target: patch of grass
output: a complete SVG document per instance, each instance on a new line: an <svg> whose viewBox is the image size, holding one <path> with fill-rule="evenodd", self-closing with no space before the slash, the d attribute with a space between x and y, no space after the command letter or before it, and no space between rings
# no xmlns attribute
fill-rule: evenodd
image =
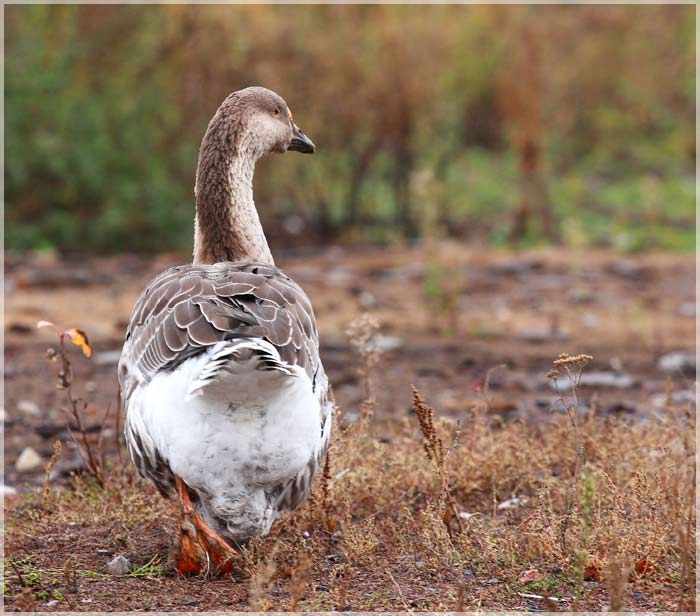
<svg viewBox="0 0 700 616"><path fill-rule="evenodd" d="M161 563L161 559L158 555L154 555L148 562L133 569L127 574L129 577L152 576L157 576L165 574L166 569L165 565Z"/></svg>
<svg viewBox="0 0 700 616"><path fill-rule="evenodd" d="M20 606L26 589L68 602L73 610L130 609L154 605L164 609L263 609L313 611L339 611L514 609L528 606L520 593L556 597L564 607L597 611L607 605L648 608L652 596L655 609L669 610L693 604L695 510L688 496L694 484L695 416L691 408L669 408L667 413L636 423L591 414L585 418L564 416L533 426L515 420L491 429L486 404L470 411L462 430L436 410L423 416L386 421L370 413L354 424L337 424L322 490L318 484L312 499L296 512L279 520L268 537L255 539L244 549L234 579L206 580L176 577L168 555L177 538L177 510L126 467L106 466L104 489L91 478L75 477L64 487L52 487L50 516L43 513L43 491L28 492L7 514L5 599L8 606ZM101 572L115 552L141 564L119 579ZM375 363L366 356L362 366L368 399L373 400L369 373ZM541 571L544 579L521 584L524 570ZM370 352L371 326L359 347Z"/></svg>

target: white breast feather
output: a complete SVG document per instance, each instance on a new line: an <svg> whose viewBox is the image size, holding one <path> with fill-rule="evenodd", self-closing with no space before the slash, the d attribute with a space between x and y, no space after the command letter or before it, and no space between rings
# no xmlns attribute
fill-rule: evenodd
<svg viewBox="0 0 700 616"><path fill-rule="evenodd" d="M322 449L321 410L308 375L301 367L284 364L281 369L261 370L255 355L243 362L239 358L247 351L256 350L277 353L273 345L261 339L248 339L237 343L225 342L213 346L208 352L183 362L175 371L158 373L148 384L138 387L129 401L127 420L140 435L146 447L151 442L168 462L172 471L202 496L203 513L209 518L216 517L226 520L226 531L239 539L268 531L277 514L269 496L270 491L299 475Z"/></svg>

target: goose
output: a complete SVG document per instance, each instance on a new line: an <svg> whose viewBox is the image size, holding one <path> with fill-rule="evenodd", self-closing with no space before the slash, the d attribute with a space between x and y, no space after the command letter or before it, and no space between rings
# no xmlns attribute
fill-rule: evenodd
<svg viewBox="0 0 700 616"><path fill-rule="evenodd" d="M193 263L166 269L146 286L133 308L117 370L125 413L124 430L129 455L140 475L152 481L163 497L180 501L182 513L176 565L180 573L230 572L236 557L251 538L266 535L281 512L293 510L307 498L316 471L324 462L330 439L333 405L327 378L320 359L318 334L311 302L300 286L275 266L253 199L253 178L256 161L265 155L290 151L313 154L314 144L297 126L283 98L263 87L251 87L231 93L216 111L201 142L195 182L195 223Z"/></svg>

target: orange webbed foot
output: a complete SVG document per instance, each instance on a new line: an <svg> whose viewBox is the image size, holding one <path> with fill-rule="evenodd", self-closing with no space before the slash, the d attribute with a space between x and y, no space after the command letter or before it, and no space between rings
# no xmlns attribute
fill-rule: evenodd
<svg viewBox="0 0 700 616"><path fill-rule="evenodd" d="M233 562L238 553L209 526L195 509L192 503L186 486L181 478L176 476L176 483L182 506L181 532L177 567L179 573L184 574L211 573L215 574L230 573L233 568Z"/></svg>

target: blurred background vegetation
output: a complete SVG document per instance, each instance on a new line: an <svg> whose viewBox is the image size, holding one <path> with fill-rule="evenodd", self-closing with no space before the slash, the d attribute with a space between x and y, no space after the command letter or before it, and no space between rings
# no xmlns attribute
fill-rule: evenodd
<svg viewBox="0 0 700 616"><path fill-rule="evenodd" d="M256 179L256 201L268 233L277 242L347 240L391 242L435 231L471 242L523 245L548 241L578 246L608 246L622 250L694 248L695 144L695 10L693 6L389 6L189 6L29 5L5 7L5 239L7 248L112 251L190 250L192 239L194 173L199 143L212 113L229 92L254 83L272 88L286 98L298 122L318 145L316 157L285 156L261 162Z"/></svg>

